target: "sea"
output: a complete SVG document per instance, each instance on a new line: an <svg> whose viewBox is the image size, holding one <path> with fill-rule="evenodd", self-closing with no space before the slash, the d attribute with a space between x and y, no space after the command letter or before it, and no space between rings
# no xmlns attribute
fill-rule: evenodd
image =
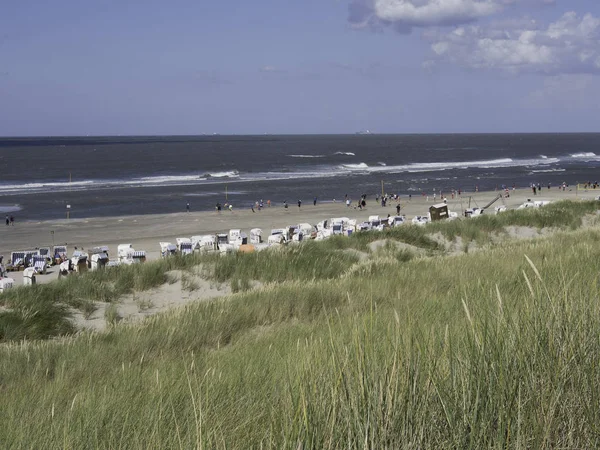
<svg viewBox="0 0 600 450"><path fill-rule="evenodd" d="M74 137L0 138L0 213L14 216L16 220L44 220L65 218L68 210L70 218L174 213L185 212L189 202L191 211L213 211L217 203L231 203L234 209L249 209L259 200L277 207L284 203L310 205L316 196L318 202L343 202L346 196L356 201L364 193L371 202L380 191L404 197L460 190L464 192L500 189L503 185L525 189L533 183L554 186L598 181L600 177L600 133L557 134L411 134L393 135L371 134L342 135L186 136Z"/></svg>

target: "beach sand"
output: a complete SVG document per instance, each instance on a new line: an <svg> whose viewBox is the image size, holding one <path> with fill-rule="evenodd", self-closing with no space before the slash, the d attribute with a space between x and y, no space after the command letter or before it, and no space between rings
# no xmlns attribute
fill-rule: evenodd
<svg viewBox="0 0 600 450"><path fill-rule="evenodd" d="M368 198L366 209L355 209L356 200L349 209L343 202L311 204L303 203L301 209L292 203L287 210L282 207L266 207L259 211L253 212L249 209L215 212L185 212L173 214L90 218L24 222L0 228L0 252L7 260L11 251L24 250L67 243L70 255L75 247L87 249L102 245L109 246L111 259L116 258L117 245L130 242L136 250L145 250L149 260L160 257L159 241L175 242L175 238L229 231L233 228L238 228L248 233L251 228L262 228L264 235L268 235L271 229L306 222L314 225L320 221L334 217L348 217L359 221L366 220L370 214L382 217L396 214L396 201L390 200L385 208L377 204L373 198ZM594 199L599 193L592 191L564 191L554 188L548 190L543 188L540 195L533 196L531 189L510 190L510 198L504 200L509 208L514 208L528 200ZM483 207L499 193L498 192L463 193L460 198L447 198L449 210L460 214L466 207ZM425 197L415 195L410 202L405 196L401 200L402 213L409 219L416 215L426 215L429 207L434 203L431 196L427 202ZM499 200L488 210L493 213L493 207L503 203ZM441 202L438 196L436 203Z"/></svg>
<svg viewBox="0 0 600 450"><path fill-rule="evenodd" d="M269 230L305 222L312 224L334 217L348 217L359 221L367 220L369 215L378 215L383 218L389 215L396 215L396 201L390 200L385 208L369 197L366 208L361 210L354 207L357 198L349 208L344 202L311 204L303 204L301 208L292 203L286 210L282 207L266 207L256 213L249 209L215 212L184 212L175 214L114 217L23 222L1 229L0 252L8 261L11 251L24 250L67 243L70 256L75 248L84 249L105 245L109 247L111 259L116 259L118 244L131 243L136 250L145 250L149 261L160 258L160 241L174 242L177 237L227 232L234 227L249 233L250 228L262 228L264 236L271 234ZM131 321L194 301L227 295L231 292L227 286L218 286L197 276L194 291L183 290L181 279L172 284L150 292L135 294L121 300L118 313L125 319ZM510 190L510 197L504 200L509 209L515 208L529 199L535 200L594 199L599 193L592 191L560 190L556 188L544 189L535 197L530 189ZM468 207L482 207L497 196L499 192L465 193L453 199L447 195L449 210L460 214ZM401 213L409 219L416 215L426 215L429 207L434 203L433 199L415 195L410 201L405 197L400 198ZM88 320L77 314L75 318L78 326L100 330L106 327L104 316L105 304L98 304L98 309ZM47 283L58 278L58 267L50 267L47 274L37 276L37 283ZM14 279L17 286L22 285L22 272L9 272L9 276ZM499 199L488 211L493 214L493 207L503 203Z"/></svg>

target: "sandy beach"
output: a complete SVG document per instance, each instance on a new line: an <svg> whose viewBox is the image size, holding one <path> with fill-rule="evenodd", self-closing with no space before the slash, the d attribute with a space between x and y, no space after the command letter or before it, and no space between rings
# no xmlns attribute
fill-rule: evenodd
<svg viewBox="0 0 600 450"><path fill-rule="evenodd" d="M349 208L342 202L319 203L315 206L311 203L303 203L301 208L292 203L287 210L282 207L267 207L255 212L249 209L215 212L185 212L173 214L112 217L25 222L3 227L0 242L0 254L8 258L11 251L22 250L67 243L70 255L75 247L87 249L102 245L109 246L111 259L115 257L118 244L131 242L136 250L145 250L149 260L160 257L159 241L175 242L175 238L224 232L235 227L247 232L252 228L262 228L265 234L269 234L271 228L283 227L303 222L315 224L324 219L346 216L361 221L372 215L383 217L396 214L396 201L390 200L385 208L369 197L366 208L361 210L354 207L357 199L353 199L353 206ZM593 191L576 191L574 187L565 191L556 188L544 189L534 197L530 189L518 189L510 192L510 197L504 200L508 208L515 208L529 199L533 200L592 199L599 194ZM499 193L492 192L465 193L453 199L447 196L449 210L459 213L469 206L474 207L483 207ZM410 201L406 197L400 198L401 212L409 219L416 215L425 215L434 199L415 195ZM499 199L488 211L493 214L493 207L503 203Z"/></svg>

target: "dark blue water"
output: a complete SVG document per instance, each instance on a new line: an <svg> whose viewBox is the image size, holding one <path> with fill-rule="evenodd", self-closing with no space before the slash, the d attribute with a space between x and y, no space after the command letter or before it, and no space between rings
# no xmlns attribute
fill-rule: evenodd
<svg viewBox="0 0 600 450"><path fill-rule="evenodd" d="M466 191L493 189L503 184L524 187L532 183L553 184L597 181L600 163L600 133L582 134L376 135L276 136L215 136L12 138L0 139L0 211L12 212L19 220L65 218L66 205L71 205L71 217L182 212L189 201L192 210L212 210L217 202L229 201L236 208L249 208L254 201L270 199L274 203L303 201L310 203L315 196L322 201L341 200L347 194L353 198L365 193L372 195L380 191L383 180L386 192L404 195L459 189Z"/></svg>

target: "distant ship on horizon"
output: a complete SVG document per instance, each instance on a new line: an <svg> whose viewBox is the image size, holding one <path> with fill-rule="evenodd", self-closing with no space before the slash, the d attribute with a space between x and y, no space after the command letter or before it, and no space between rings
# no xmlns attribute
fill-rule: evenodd
<svg viewBox="0 0 600 450"><path fill-rule="evenodd" d="M354 134L358 135L369 135L373 134L370 130L366 129L368 130L359 131Z"/></svg>

